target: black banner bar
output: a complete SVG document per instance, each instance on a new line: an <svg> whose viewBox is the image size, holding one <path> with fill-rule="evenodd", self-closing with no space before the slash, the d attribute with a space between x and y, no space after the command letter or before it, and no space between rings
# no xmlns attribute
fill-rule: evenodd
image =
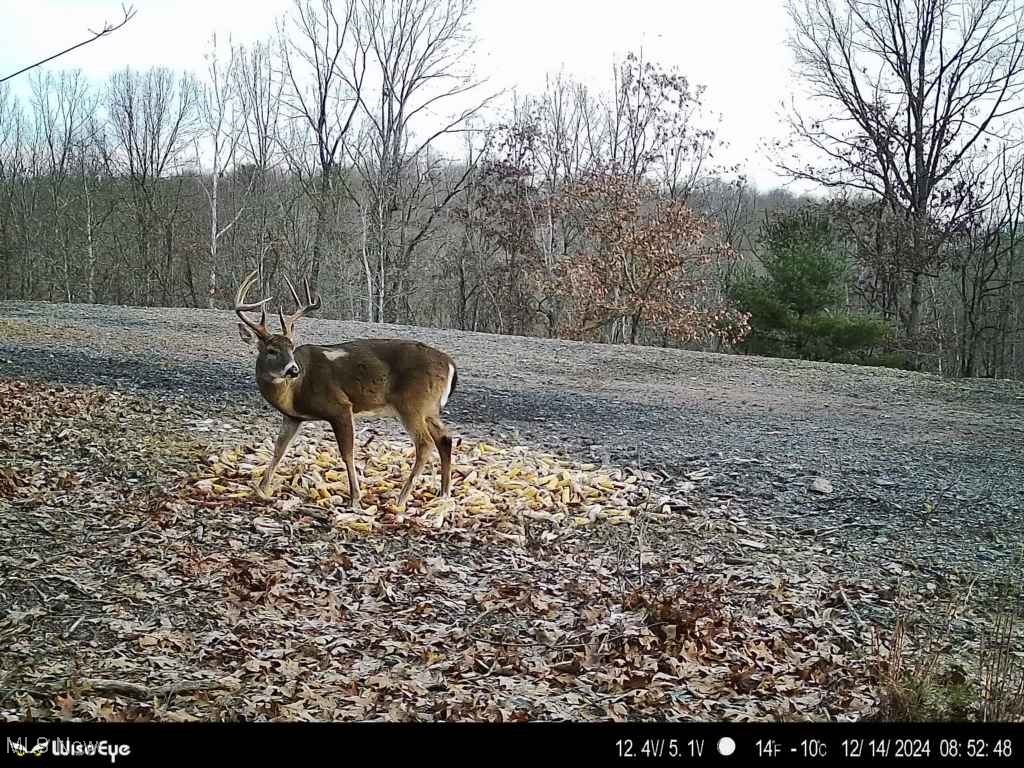
<svg viewBox="0 0 1024 768"><path fill-rule="evenodd" d="M382 765L393 760L410 760L425 766L437 759L447 764L515 762L527 768L541 768L535 760L586 761L587 765L754 763L761 765L864 764L1017 765L1024 754L1024 724L885 724L573 723L458 724L454 723L377 724L217 723L202 724L0 723L0 765L87 765L142 766L217 761L231 766L242 760L300 765L347 764L367 758Z"/></svg>

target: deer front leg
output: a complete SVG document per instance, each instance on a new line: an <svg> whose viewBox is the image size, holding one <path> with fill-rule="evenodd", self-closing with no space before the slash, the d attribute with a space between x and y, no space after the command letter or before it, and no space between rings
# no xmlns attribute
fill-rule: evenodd
<svg viewBox="0 0 1024 768"><path fill-rule="evenodd" d="M269 487L276 469L297 433L302 421L287 416L283 416L272 459L266 470L259 487L260 492L265 495Z"/></svg>
<svg viewBox="0 0 1024 768"><path fill-rule="evenodd" d="M354 427L352 411L350 406L341 417L332 422L332 428L335 434L341 455L345 465L350 487L351 507L356 511L361 510L361 493L354 461Z"/></svg>

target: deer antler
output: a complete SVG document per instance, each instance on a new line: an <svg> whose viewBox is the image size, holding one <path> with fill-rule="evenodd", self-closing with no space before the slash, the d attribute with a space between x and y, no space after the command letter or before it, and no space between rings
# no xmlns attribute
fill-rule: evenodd
<svg viewBox="0 0 1024 768"><path fill-rule="evenodd" d="M258 276L258 269L246 277L236 292L234 304L234 310L245 325L249 328L261 339L266 340L272 335L266 326L266 314L265 305L272 300L272 296L253 303L244 303L246 295ZM256 324L246 317L243 312L255 311L258 307L261 311L260 323Z"/></svg>
<svg viewBox="0 0 1024 768"><path fill-rule="evenodd" d="M284 316L283 311L279 306L278 310L283 332L291 338L293 332L295 323L309 312L321 308L321 300L319 295L314 299L311 294L308 279L304 279L304 283L306 295L306 303L301 301L294 287L286 275L285 279L297 307L297 311L287 317Z"/></svg>

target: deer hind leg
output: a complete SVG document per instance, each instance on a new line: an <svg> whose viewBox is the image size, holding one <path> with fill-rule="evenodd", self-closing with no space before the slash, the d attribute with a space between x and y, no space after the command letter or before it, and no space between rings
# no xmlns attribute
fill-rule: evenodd
<svg viewBox="0 0 1024 768"><path fill-rule="evenodd" d="M440 457L441 467L441 484L440 491L442 499L450 496L453 441L445 426L438 417L428 417L426 423L431 437Z"/></svg>
<svg viewBox="0 0 1024 768"><path fill-rule="evenodd" d="M276 469L296 435L302 422L284 415L275 446L273 457L265 472L259 487L261 493L266 494Z"/></svg>
<svg viewBox="0 0 1024 768"><path fill-rule="evenodd" d="M413 419L404 419L407 431L415 444L415 458L412 470L403 488L397 501L397 506L402 509L406 503L415 483L422 471L431 448L433 440L427 425L421 417Z"/></svg>
<svg viewBox="0 0 1024 768"><path fill-rule="evenodd" d="M346 415L332 422L332 426L346 470L349 482L351 503L352 508L357 511L361 509L361 492L354 460L354 424L351 409L349 409Z"/></svg>

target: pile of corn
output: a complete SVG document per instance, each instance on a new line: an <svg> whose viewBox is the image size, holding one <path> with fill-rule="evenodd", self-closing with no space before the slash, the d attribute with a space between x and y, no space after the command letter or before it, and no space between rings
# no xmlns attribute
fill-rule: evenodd
<svg viewBox="0 0 1024 768"><path fill-rule="evenodd" d="M532 520L568 526L588 526L599 522L619 524L631 521L638 508L647 508L651 498L647 482L654 478L640 471L603 468L595 464L578 463L521 447L505 447L482 441L463 441L454 452L451 499L439 499L439 464L435 453L423 472L404 511L394 504L411 467L414 453L408 439L375 437L367 445L357 446L355 458L362 488L362 510L351 510L347 476L333 439L300 436L276 470L267 501L261 500L256 489L269 462L273 446L269 440L260 445L230 449L209 458L194 484L196 492L209 499L254 501L271 504L281 512L297 511L308 505L333 511L337 525L366 534L381 526L408 524L434 528L474 529L485 526L514 535Z"/></svg>

